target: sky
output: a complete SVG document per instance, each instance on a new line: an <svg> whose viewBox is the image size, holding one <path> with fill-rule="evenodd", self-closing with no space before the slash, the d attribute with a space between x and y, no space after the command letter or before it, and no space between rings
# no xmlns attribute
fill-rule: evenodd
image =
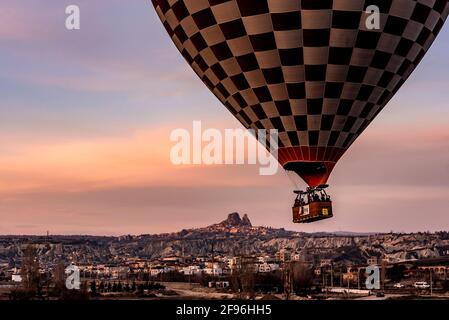
<svg viewBox="0 0 449 320"><path fill-rule="evenodd" d="M247 213L253 224L310 232L324 231L397 232L449 230L449 47L449 26L445 26L427 55L402 89L338 163L329 182L334 204L334 218L307 225L295 225L290 221L294 185L281 169L276 176L260 176L257 165L197 165L175 166L170 163L170 132L177 128L191 128L193 120L201 120L204 128L242 128L238 122L207 89L187 65L170 40L148 0L16 0L0 2L0 234L80 234L113 235L169 232L187 228L204 226L221 221L231 212ZM69 31L65 28L65 7L77 4L81 11L81 30Z"/></svg>

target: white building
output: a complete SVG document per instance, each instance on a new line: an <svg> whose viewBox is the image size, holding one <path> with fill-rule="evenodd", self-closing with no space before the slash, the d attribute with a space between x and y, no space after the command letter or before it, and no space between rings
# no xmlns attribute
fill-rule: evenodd
<svg viewBox="0 0 449 320"><path fill-rule="evenodd" d="M192 265L190 266L184 267L179 271L185 275L195 275L200 274L202 273L202 269L198 266L196 265Z"/></svg>
<svg viewBox="0 0 449 320"><path fill-rule="evenodd" d="M12 277L12 279L10 279L14 282L22 282L22 278L21 275L17 274L13 274Z"/></svg>
<svg viewBox="0 0 449 320"><path fill-rule="evenodd" d="M223 269L221 268L207 268L203 269L204 272L209 275L219 276L223 274Z"/></svg>
<svg viewBox="0 0 449 320"><path fill-rule="evenodd" d="M229 269L235 269L239 267L241 261L240 257L233 257L228 259L227 264Z"/></svg>
<svg viewBox="0 0 449 320"><path fill-rule="evenodd" d="M261 256L257 257L257 262L261 263L265 263L271 261L275 260L274 259L274 258L268 255L263 255L265 256Z"/></svg>
<svg viewBox="0 0 449 320"><path fill-rule="evenodd" d="M257 269L259 273L268 273L274 271L279 270L280 267L279 264L273 263L263 263L258 265L258 269Z"/></svg>
<svg viewBox="0 0 449 320"><path fill-rule="evenodd" d="M300 261L301 259L301 254L297 252L294 252L291 256L291 260L294 261Z"/></svg>
<svg viewBox="0 0 449 320"><path fill-rule="evenodd" d="M217 281L213 282L209 282L208 284L209 288L214 288L212 287L219 288L228 288L230 285L229 281Z"/></svg>
<svg viewBox="0 0 449 320"><path fill-rule="evenodd" d="M169 266L155 266L157 267L152 267L150 270L150 275L152 276L156 276L163 273L166 273L177 270L173 267Z"/></svg>
<svg viewBox="0 0 449 320"><path fill-rule="evenodd" d="M276 254L276 260L279 261L285 262L290 261L291 257L291 250L289 249L280 249Z"/></svg>
<svg viewBox="0 0 449 320"><path fill-rule="evenodd" d="M321 267L324 267L331 266L333 263L332 259L321 259L320 264Z"/></svg>

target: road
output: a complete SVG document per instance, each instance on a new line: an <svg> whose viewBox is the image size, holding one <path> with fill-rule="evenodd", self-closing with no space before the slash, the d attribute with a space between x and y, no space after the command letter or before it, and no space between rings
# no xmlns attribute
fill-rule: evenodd
<svg viewBox="0 0 449 320"><path fill-rule="evenodd" d="M385 294L385 296L383 297L377 297L376 295L372 295L364 297L358 298L355 300L385 300L391 298L397 298L402 296L404 295L398 294Z"/></svg>

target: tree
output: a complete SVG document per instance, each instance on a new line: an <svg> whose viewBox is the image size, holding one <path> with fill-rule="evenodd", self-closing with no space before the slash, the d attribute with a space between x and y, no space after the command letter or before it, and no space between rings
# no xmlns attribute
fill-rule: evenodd
<svg viewBox="0 0 449 320"><path fill-rule="evenodd" d="M255 266L254 261L251 257L247 258L248 257L241 257L239 265L233 271L230 279L232 288L233 288L234 292L239 292L251 299L255 298Z"/></svg>
<svg viewBox="0 0 449 320"><path fill-rule="evenodd" d="M138 295L143 295L144 293L144 286L143 284L139 284L137 287L138 293Z"/></svg>
<svg viewBox="0 0 449 320"><path fill-rule="evenodd" d="M232 274L231 275L230 281L231 287L234 292L240 292L241 284L240 286L240 281L237 270L233 270Z"/></svg>
<svg viewBox="0 0 449 320"><path fill-rule="evenodd" d="M135 292L136 290L136 283L134 280L131 287L131 292Z"/></svg>
<svg viewBox="0 0 449 320"><path fill-rule="evenodd" d="M22 260L21 273L23 288L28 293L32 296L41 295L40 272L39 259L37 249L31 244L26 247L24 251L24 255Z"/></svg>
<svg viewBox="0 0 449 320"><path fill-rule="evenodd" d="M246 293L249 299L254 299L255 295L255 281L254 276L255 272L254 267L254 263L250 260L245 262L243 258L242 260L242 264L240 272L240 276L242 288L242 292Z"/></svg>
<svg viewBox="0 0 449 320"><path fill-rule="evenodd" d="M292 279L294 292L298 292L305 291L311 288L313 280L313 271L310 267L303 263L297 262L293 263L292 264Z"/></svg>
<svg viewBox="0 0 449 320"><path fill-rule="evenodd" d="M96 295L97 293L96 282L94 281L93 280L90 284L91 295Z"/></svg>
<svg viewBox="0 0 449 320"><path fill-rule="evenodd" d="M442 280L441 282L441 286L444 292L448 292L449 290L449 280Z"/></svg>
<svg viewBox="0 0 449 320"><path fill-rule="evenodd" d="M198 281L201 285L205 287L208 286L209 282L213 280L213 278L205 273L203 271L198 277Z"/></svg>
<svg viewBox="0 0 449 320"><path fill-rule="evenodd" d="M66 290L65 281L65 269L64 265L62 261L61 261L55 266L54 273L54 282L55 280L54 295L57 296L62 296L63 291Z"/></svg>
<svg viewBox="0 0 449 320"><path fill-rule="evenodd" d="M407 268L403 265L393 265L393 267L388 270L387 273L387 277L392 280L392 281L397 282L402 280L404 276L404 272L406 269Z"/></svg>
<svg viewBox="0 0 449 320"><path fill-rule="evenodd" d="M255 287L257 291L261 291L266 293L275 291L278 292L282 289L283 285L283 276L286 274L280 270L277 270L272 272L266 273L256 273L255 276Z"/></svg>
<svg viewBox="0 0 449 320"><path fill-rule="evenodd" d="M77 300L75 301L82 300L88 300L89 298L88 287L88 283L85 281L83 281L80 286L80 290L64 290L61 297L59 298L62 300Z"/></svg>

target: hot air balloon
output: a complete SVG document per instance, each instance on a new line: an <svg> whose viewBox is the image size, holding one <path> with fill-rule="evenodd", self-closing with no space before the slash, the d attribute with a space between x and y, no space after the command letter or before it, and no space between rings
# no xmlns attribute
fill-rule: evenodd
<svg viewBox="0 0 449 320"><path fill-rule="evenodd" d="M332 217L332 207L330 199L324 191L328 179L337 162L400 88L422 59L444 24L449 12L448 0L152 0L157 13L172 40L185 59L205 84L238 120L248 129L277 129L279 133L278 160L285 170L293 171L310 186L305 192L299 191L293 208L294 222L308 222ZM380 28L371 30L366 23L373 13L366 9L374 4L379 9Z"/></svg>

